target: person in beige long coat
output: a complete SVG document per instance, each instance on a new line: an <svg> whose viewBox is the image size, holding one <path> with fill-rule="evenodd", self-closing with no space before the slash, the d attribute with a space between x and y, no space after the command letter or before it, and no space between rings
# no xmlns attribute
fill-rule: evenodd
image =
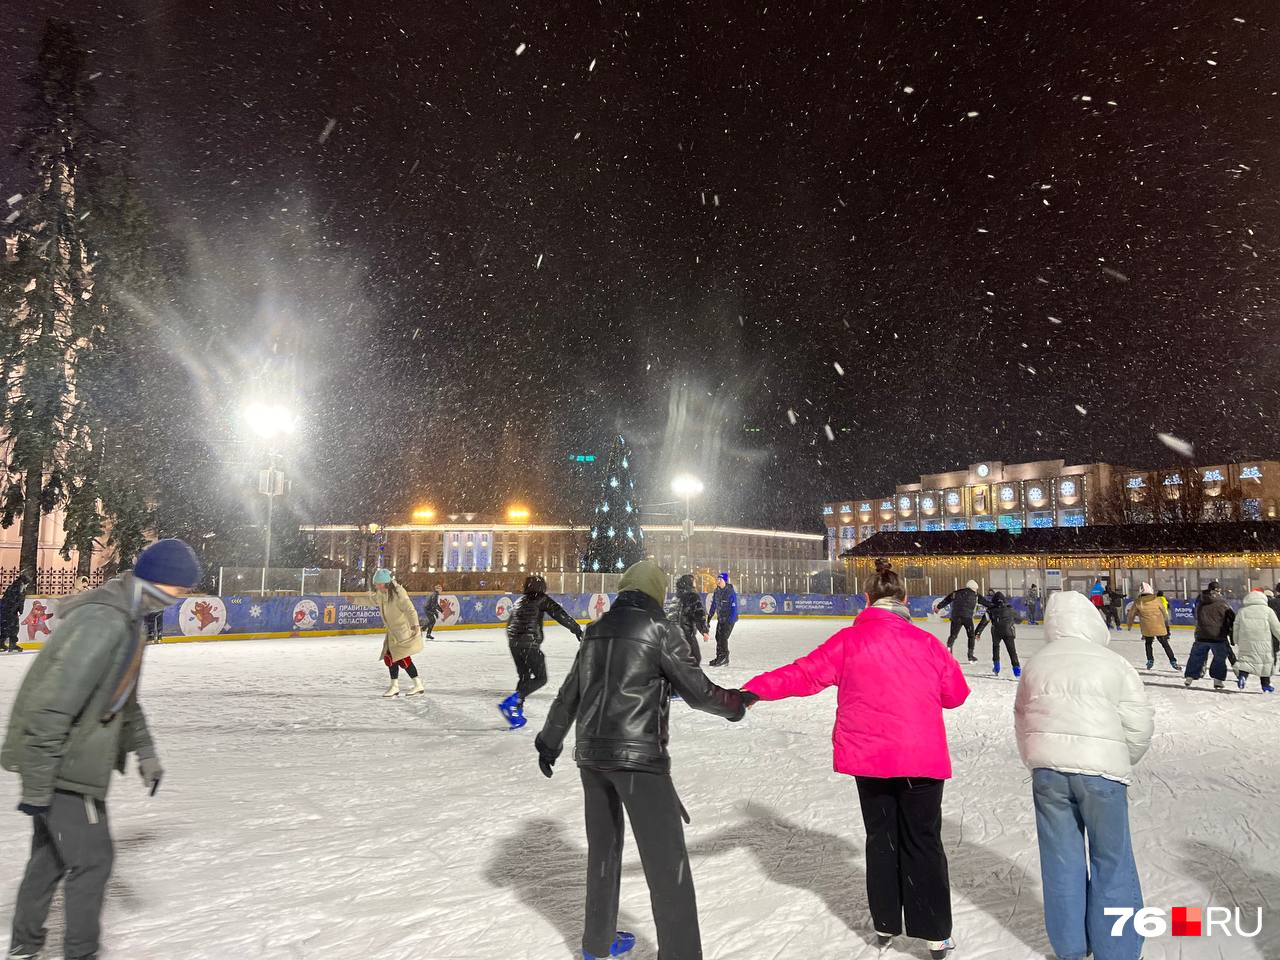
<svg viewBox="0 0 1280 960"><path fill-rule="evenodd" d="M403 586L395 581L390 570L383 568L377 570L373 578L373 601L380 609L386 631L380 657L389 670L390 686L383 696L388 699L400 695L398 679L400 669L404 668L413 684L406 696L422 695L425 691L412 656L423 651L423 642L417 612Z"/></svg>

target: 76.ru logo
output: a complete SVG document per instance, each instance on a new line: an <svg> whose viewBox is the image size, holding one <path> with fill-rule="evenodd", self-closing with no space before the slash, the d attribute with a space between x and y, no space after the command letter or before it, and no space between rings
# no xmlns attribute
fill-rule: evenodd
<svg viewBox="0 0 1280 960"><path fill-rule="evenodd" d="M1257 907L1256 926L1252 931L1243 930L1241 908L1209 907L1203 910L1198 907L1174 907L1171 912L1172 935L1176 937L1197 937L1213 935L1215 927L1220 928L1221 934L1230 937L1234 926L1234 935L1247 938L1255 937L1260 933L1262 922L1262 909ZM1170 931L1170 924L1166 920L1166 912L1163 908L1145 907L1136 911L1131 908L1111 907L1104 910L1104 915L1118 917L1111 931L1111 936L1118 937L1123 935L1125 925L1132 919L1135 932L1146 938L1163 936Z"/></svg>

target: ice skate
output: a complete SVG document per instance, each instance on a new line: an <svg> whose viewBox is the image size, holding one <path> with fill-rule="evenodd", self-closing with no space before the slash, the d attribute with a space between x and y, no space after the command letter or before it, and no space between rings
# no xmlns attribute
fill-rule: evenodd
<svg viewBox="0 0 1280 960"><path fill-rule="evenodd" d="M1021 678L1021 669L1020 665L1015 665L1012 669L1013 675L1015 679Z"/></svg>
<svg viewBox="0 0 1280 960"><path fill-rule="evenodd" d="M1262 686L1262 693L1274 693L1274 687L1269 684Z"/></svg>
<svg viewBox="0 0 1280 960"><path fill-rule="evenodd" d="M876 931L877 943L877 947L882 953L888 950L892 944L894 934L887 934Z"/></svg>
<svg viewBox="0 0 1280 960"><path fill-rule="evenodd" d="M707 666L711 667L729 666L729 658L726 654L724 657L718 656L711 661Z"/></svg>
<svg viewBox="0 0 1280 960"><path fill-rule="evenodd" d="M1171 668L1175 671L1180 671L1181 667L1176 660L1170 660L1170 664Z"/></svg>
<svg viewBox="0 0 1280 960"><path fill-rule="evenodd" d="M635 934L619 931L610 949L608 956L613 957L620 956L632 950L636 941ZM583 960L601 960L583 949L582 954Z"/></svg>
<svg viewBox="0 0 1280 960"><path fill-rule="evenodd" d="M1000 661L993 661L993 675L999 676L1001 669L1001 665Z"/></svg>
<svg viewBox="0 0 1280 960"><path fill-rule="evenodd" d="M400 688L398 683L398 679L392 679L386 692L382 696L385 698L394 698L400 696Z"/></svg>
<svg viewBox="0 0 1280 960"><path fill-rule="evenodd" d="M497 706L507 721L511 729L519 729L527 723L527 719L523 716L522 707L518 693L514 693Z"/></svg>
<svg viewBox="0 0 1280 960"><path fill-rule="evenodd" d="M1237 678L1236 682L1239 689L1243 691L1245 688L1247 680L1247 674L1237 674Z"/></svg>
<svg viewBox="0 0 1280 960"><path fill-rule="evenodd" d="M1193 678L1188 677L1184 679L1184 687L1190 688L1194 682Z"/></svg>
<svg viewBox="0 0 1280 960"><path fill-rule="evenodd" d="M968 663L974 664L978 662L977 657L971 654L968 657Z"/></svg>
<svg viewBox="0 0 1280 960"><path fill-rule="evenodd" d="M31 950L27 948L19 947L14 947L5 955L7 960L41 960L43 955L41 950Z"/></svg>
<svg viewBox="0 0 1280 960"><path fill-rule="evenodd" d="M415 677L413 680L413 687L405 694L410 697L425 694L425 689L423 683L420 677Z"/></svg>
<svg viewBox="0 0 1280 960"><path fill-rule="evenodd" d="M1225 682L1216 680L1214 682L1214 687L1215 692L1226 692Z"/></svg>
<svg viewBox="0 0 1280 960"><path fill-rule="evenodd" d="M1149 658L1146 662L1146 670L1152 670L1154 666L1154 660Z"/></svg>
<svg viewBox="0 0 1280 960"><path fill-rule="evenodd" d="M928 946L932 960L945 960L949 953L955 949L955 944L953 938L949 938L941 941L927 941Z"/></svg>

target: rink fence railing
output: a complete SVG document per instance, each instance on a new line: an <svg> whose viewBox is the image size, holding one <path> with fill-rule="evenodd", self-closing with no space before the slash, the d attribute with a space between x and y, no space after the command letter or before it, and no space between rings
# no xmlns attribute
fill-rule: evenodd
<svg viewBox="0 0 1280 960"><path fill-rule="evenodd" d="M194 596L164 610L163 638L168 642L378 634L383 628L379 611L367 594L317 595L302 596ZM739 594L739 616L745 618L826 618L850 621L866 604L862 595L792 594ZM504 625L516 600L516 593L447 594L441 594L436 629L492 628ZM23 646L34 650L58 627L57 598L28 597L20 618L19 639ZM594 621L610 608L616 593L553 595L574 618L585 623ZM1170 619L1174 627L1191 627L1196 622L1192 600L1170 599ZM909 605L914 619L931 617L936 596L910 597ZM426 595L413 595L413 601L421 619L425 619ZM1027 611L1021 597L1011 601L1022 621Z"/></svg>

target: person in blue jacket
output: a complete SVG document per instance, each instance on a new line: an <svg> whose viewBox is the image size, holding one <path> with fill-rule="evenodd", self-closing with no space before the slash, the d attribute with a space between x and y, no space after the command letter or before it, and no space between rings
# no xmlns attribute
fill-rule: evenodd
<svg viewBox="0 0 1280 960"><path fill-rule="evenodd" d="M738 618L738 600L735 588L731 584L728 572L721 572L718 578L719 584L713 594L708 619L718 619L716 631L716 657L708 664L712 667L727 666L729 662L729 639Z"/></svg>

